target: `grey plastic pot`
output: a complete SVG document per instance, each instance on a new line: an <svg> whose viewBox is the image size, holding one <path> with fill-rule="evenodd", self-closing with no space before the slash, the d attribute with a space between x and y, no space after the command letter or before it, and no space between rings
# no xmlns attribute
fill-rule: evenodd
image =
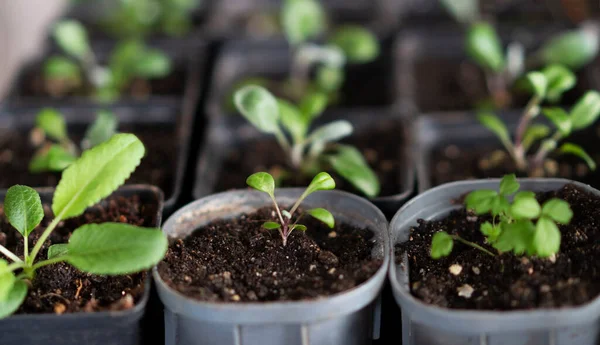
<svg viewBox="0 0 600 345"><path fill-rule="evenodd" d="M375 232L373 256L383 259L383 264L373 277L351 290L329 297L304 301L257 303L213 303L197 301L175 291L164 282L155 267L153 274L160 297L165 306L166 345L189 345L193 344L214 345L280 345L365 345L379 334L379 307L377 300L384 282L389 261L390 250L386 218L376 207L360 197L340 191L328 191L311 194L303 204L307 207L324 207L332 212L337 221L371 229ZM171 239L184 238L200 227L216 219L231 218L272 204L267 194L256 191L239 190L217 194L198 200L180 209L165 222L163 230ZM276 191L277 202L290 205L299 197L303 189L284 189Z"/></svg>
<svg viewBox="0 0 600 345"><path fill-rule="evenodd" d="M215 190L218 179L223 167L223 163L227 156L242 146L252 145L255 141L263 139L268 140L273 137L259 132L244 119L240 115L214 120L208 128L207 135L198 156L193 196L197 199L222 190ZM411 147L413 134L411 125L405 118L385 112L365 111L361 112L357 111L350 115L339 113L327 117L327 121L342 119L349 121L354 127L354 135L359 135L370 132L374 137L384 129L392 127L399 127L401 132L398 136L397 160L401 160L403 168L397 175L398 184L401 188L391 195L377 197L370 200L377 206L390 218L412 194L415 186L415 172ZM245 187L244 180L241 179L239 188ZM381 116L381 120L373 121L374 116ZM264 162L256 162L257 166L264 165ZM273 148L279 150L279 146Z"/></svg>
<svg viewBox="0 0 600 345"><path fill-rule="evenodd" d="M19 314L0 320L0 344L5 345L27 345L46 344L79 345L85 344L96 345L135 345L152 341L151 337L143 337L141 330L142 320L146 311L150 293L151 281L148 275L143 295L133 308L123 311L111 311L88 313L76 313L60 315L50 314ZM126 197L134 195L139 196L141 202L152 212L147 226L160 226L163 206L163 195L159 189L151 186L141 185L132 185L122 187L111 195L112 197L121 196ZM51 204L54 188L37 188L43 204ZM0 190L0 200L4 200L6 190Z"/></svg>
<svg viewBox="0 0 600 345"><path fill-rule="evenodd" d="M409 285L409 263L407 257L397 258L392 250L392 263L389 273L394 295L402 310L402 336L404 345L426 344L431 345L469 344L488 345L496 344L517 345L591 345L600 340L600 297L580 307L556 309L541 309L522 311L494 311L452 310L429 305L411 295ZM451 202L464 194L477 189L498 189L500 179L489 180L463 181L446 184L432 189L412 199L394 217L390 226L392 249L395 244L407 241L410 234L410 229L416 225L418 219L432 220L437 219L462 206ZM574 181L563 179L519 179L522 189L538 192L556 190L569 183L573 183L579 187L600 196L600 191Z"/></svg>

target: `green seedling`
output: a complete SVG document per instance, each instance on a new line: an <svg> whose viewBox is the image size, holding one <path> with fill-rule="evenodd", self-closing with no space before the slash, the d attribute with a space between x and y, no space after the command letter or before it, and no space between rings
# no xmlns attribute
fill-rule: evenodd
<svg viewBox="0 0 600 345"><path fill-rule="evenodd" d="M548 200L542 205L535 199L535 193L527 191L519 191L520 185L514 175L505 175L501 181L499 191L491 190L479 190L469 193L465 199L466 207L479 215L492 215L492 221L481 224L480 230L486 239L486 243L500 252L512 252L516 255L536 256L545 258L557 254L560 248L561 235L557 224L568 224L574 216L569 204L563 200L555 198ZM451 253L455 241L474 247L489 255L496 255L478 244L463 239L457 235L451 235L445 232L438 232L432 237L431 252L431 257L437 259L447 256ZM514 195L511 202L508 198Z"/></svg>
<svg viewBox="0 0 600 345"><path fill-rule="evenodd" d="M143 79L147 80L165 77L171 72L171 61L164 53L156 49L147 48L140 40L128 40L119 42L112 52L106 66L100 65L90 46L87 33L82 24L74 20L63 20L55 25L53 31L53 37L64 54L50 57L44 64L44 75L48 91L55 96L61 96L80 86L92 89L92 94L98 101L109 102L116 100L125 89L136 79Z"/></svg>
<svg viewBox="0 0 600 345"><path fill-rule="evenodd" d="M189 32L192 27L192 12L200 6L202 0L118 0L115 7L110 12L101 22L102 27L111 35L120 38L142 38L154 33L159 33L174 37L179 37Z"/></svg>
<svg viewBox="0 0 600 345"><path fill-rule="evenodd" d="M130 274L148 269L158 263L166 252L169 243L160 229L138 227L121 223L86 224L75 230L66 244L55 244L49 247L45 259L39 257L43 246L51 234L62 221L82 215L86 209L113 193L126 180L139 164L146 150L140 140L132 134L117 134L106 142L83 153L82 157L66 169L55 191L52 203L54 217L35 242L33 249L29 251L29 235L41 224L44 214L39 194L33 188L18 185L12 187L7 191L4 202L4 213L8 221L24 238L24 250L20 256L0 244L0 318L7 317L16 311L23 302L35 277L35 271L45 266L61 262L67 262L83 272L104 275L115 275Z"/></svg>
<svg viewBox="0 0 600 345"><path fill-rule="evenodd" d="M294 171L310 176L326 167L330 167L368 197L374 197L378 195L380 190L380 185L376 175L371 169L360 151L353 146L337 143L343 138L350 135L353 131L353 127L348 121L342 120L334 121L309 132L313 120L322 113L326 105L326 101L318 98L308 99L298 107L284 100L275 98L272 94L263 87L253 85L244 87L235 94L235 104L239 112L257 129L261 132L274 135L280 146L286 154L290 165Z"/></svg>
<svg viewBox="0 0 600 345"><path fill-rule="evenodd" d="M465 46L468 56L484 71L489 91L496 107L502 108L510 104L511 96L509 90L510 85L518 81L528 69L557 64L562 65L572 70L578 70L592 61L598 55L600 35L600 28L595 23L586 23L579 28L559 33L542 44L539 49L526 56L525 50L522 44L518 42L512 42L505 51L497 31L489 22L482 20L479 11L479 3L475 0L456 1L452 0L442 0L442 3L453 16L466 27ZM549 101L556 102L560 99L549 99Z"/></svg>
<svg viewBox="0 0 600 345"><path fill-rule="evenodd" d="M48 171L58 172L62 171L76 161L81 151L94 147L110 139L113 135L117 133L118 121L115 115L109 111L103 110L98 111L97 118L88 128L83 139L79 147L68 137L66 122L62 114L55 109L45 108L38 113L36 120L36 126L32 132L32 137L35 141L33 144L37 146L37 150L29 165L30 172L35 173L47 172Z"/></svg>
<svg viewBox="0 0 600 345"><path fill-rule="evenodd" d="M515 133L513 143L506 125L496 116L490 113L482 113L478 115L479 121L497 136L514 161L518 170L534 176L544 175L544 164L550 153L567 154L576 155L585 161L592 170L596 169L596 164L583 148L573 143L564 143L559 146L559 142L566 138L575 131L584 129L590 126L597 120L600 113L600 94L596 91L588 91L575 105L568 113L560 107L541 108L540 106L543 101L548 99L553 100L557 99L566 91L572 88L576 82L576 76L566 68L559 65L550 65L542 70L529 73L525 76L533 91L533 96L524 110ZM551 136L551 128L543 124L531 124L532 120L541 113L557 128ZM529 151L540 141L536 152L530 155Z"/></svg>
<svg viewBox="0 0 600 345"><path fill-rule="evenodd" d="M308 227L298 223L304 215L309 215L326 224L329 228L333 228L335 224L333 215L327 210L323 208L316 208L310 209L302 213L293 221L293 217L299 207L306 197L315 192L321 190L331 190L335 188L335 183L332 177L328 174L324 172L317 174L307 188L301 195L289 211L280 208L275 198L275 182L273 177L269 174L265 172L258 172L248 177L246 181L249 186L257 190L267 193L273 202L277 217L277 221L269 221L264 223L263 227L269 230L278 230L282 238L283 244L285 247L291 233L295 230L306 231Z"/></svg>

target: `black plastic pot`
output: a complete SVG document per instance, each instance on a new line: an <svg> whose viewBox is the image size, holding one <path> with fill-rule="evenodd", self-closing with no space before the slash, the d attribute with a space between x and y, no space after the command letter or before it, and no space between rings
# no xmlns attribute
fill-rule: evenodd
<svg viewBox="0 0 600 345"><path fill-rule="evenodd" d="M498 138L491 132L480 124L474 113L466 113L458 112L454 113L430 114L417 118L415 139L416 145L415 160L417 172L418 189L421 193L443 182L450 182L450 178L437 181L432 178L434 170L441 171L448 167L454 167L458 164L463 171L472 171L474 167L465 166L466 162L458 160L469 152L475 152L489 154L494 151L506 152ZM573 142L585 148L597 162L600 158L600 152L596 149L599 138L597 133L598 123L585 130L576 132L563 141ZM520 112L506 112L499 114L511 133L513 133L520 118ZM600 174L596 172L591 172L586 175L580 177L582 182L596 187L600 186ZM584 163L576 157L570 157L566 162L573 166ZM552 128L554 127L542 118L536 118L535 122L545 124ZM503 177L486 175L484 176L469 176L470 178ZM450 150L451 155L443 154L444 150ZM460 179L465 179L468 177L463 175Z"/></svg>
<svg viewBox="0 0 600 345"><path fill-rule="evenodd" d="M14 315L0 321L0 336L2 345L44 344L79 345L84 344L113 345L138 345L142 338L140 330L141 323L150 295L150 275L145 284L144 294L140 301L131 309L124 311L111 312L77 313L60 315L50 314L24 314ZM139 195L141 201L146 205L151 205L157 209L152 222L156 226L160 227L163 203L163 196L161 191L155 187L143 185L132 185L120 188L112 196L124 196ZM39 192L43 203L47 204L51 203L54 190L50 188L40 188ZM1 190L0 195L0 200L4 200L6 190Z"/></svg>
<svg viewBox="0 0 600 345"><path fill-rule="evenodd" d="M165 207L167 213L171 211L182 194L184 177L187 166L192 132L193 110L182 110L180 106L170 106L158 105L138 106L121 105L105 108L101 108L90 106L66 106L57 108L65 117L69 128L69 132L73 138L82 138L86 128L97 117L96 112L100 109L108 109L115 113L119 120L119 131L135 133L142 133L146 130L157 131L168 133L172 138L173 150L172 155L174 164L164 167L172 177L172 182L165 186L160 186L167 191ZM19 107L6 109L6 111L10 116L0 117L0 133L18 132L25 136L29 136L29 131L33 128L36 116L41 108L30 108ZM147 151L145 161L154 153ZM33 187L53 187L52 186L40 186ZM147 143L152 138L146 138ZM146 183L150 181L142 181Z"/></svg>
<svg viewBox="0 0 600 345"><path fill-rule="evenodd" d="M172 73L164 78L149 81L153 93L142 99L138 99L128 95L122 97L114 104L157 104L180 105L184 110L192 112L196 106L202 85L209 45L203 41L195 40L191 42L184 42L170 41L160 42L150 41L146 43L151 47L161 50L171 58L173 67ZM45 60L50 56L56 54L62 54L57 47L50 47L44 52L43 57L24 65L14 79L11 93L7 97L6 102L7 106L47 106L78 105L87 106L100 104L89 97L83 96L66 96L62 98L54 98L48 95L34 95L42 90L43 76L42 71ZM115 41L92 42L92 47L100 64L106 63L115 45Z"/></svg>
<svg viewBox="0 0 600 345"><path fill-rule="evenodd" d="M334 191L312 193L303 203L306 207L324 207L331 211L337 221L372 230L374 234L373 257L383 259L382 265L372 277L352 289L330 296L307 300L279 302L249 303L220 303L199 301L182 295L164 282L155 267L153 274L160 297L165 306L165 341L167 345L236 345L243 344L284 345L359 345L370 344L371 340L378 337L380 320L377 300L384 282L389 260L389 242L386 219L380 211L366 200L345 192ZM238 190L209 196L196 201L180 209L166 221L163 229L171 241L184 238L200 227L214 220L232 218L244 213L249 213L267 205L271 202L266 194L256 191ZM282 188L275 193L279 203L293 203L304 190L299 188Z"/></svg>
<svg viewBox="0 0 600 345"><path fill-rule="evenodd" d="M206 28L212 37L229 38L264 38L281 37L281 31L278 24L281 4L285 0L222 0L212 2L207 19ZM331 20L330 26L334 27L338 25L353 24L364 26L382 36L393 34L399 22L402 1L392 0L322 0L321 2L325 7ZM268 24L257 22L259 20L268 20ZM256 16L261 14L262 18Z"/></svg>
<svg viewBox="0 0 600 345"><path fill-rule="evenodd" d="M198 160L194 190L194 197L197 199L222 190L215 190L219 176L224 168L223 164L227 156L241 147L254 147L256 141L273 139L271 137L259 132L238 115L236 118L227 118L217 121L210 126L199 156ZM344 119L352 123L355 129L353 136L372 132L376 137L378 128L388 128L392 126L400 126L403 132L398 136L402 139L402 143L398 143L398 158L406 168L397 176L399 183L402 187L393 195L375 198L370 200L385 213L391 215L411 196L414 188L414 167L411 148L412 137L410 124L404 119L400 117L388 116L380 116L381 120L373 121L374 115L374 111L350 114L338 114L332 118ZM245 188L245 178L240 181L238 188ZM273 150L279 150L277 143L273 141ZM256 162L257 166L265 165L265 162Z"/></svg>
<svg viewBox="0 0 600 345"><path fill-rule="evenodd" d="M527 345L592 345L600 341L600 296L581 306L561 308L507 311L477 310L456 310L430 305L415 297L410 293L409 262L408 257L397 258L392 250L393 260L388 273L397 302L402 307L402 344L407 345L433 345L464 344L483 345L494 344ZM498 189L499 179L489 180L465 181L449 183L430 190L410 200L396 215L391 222L390 229L392 248L397 244L408 241L412 227L416 226L418 219L433 220L444 216L460 207L454 201L470 191L485 189ZM569 183L574 183L579 187L596 195L600 195L599 191L583 184L563 179L520 179L521 187L525 190L537 192L556 190Z"/></svg>
<svg viewBox="0 0 600 345"><path fill-rule="evenodd" d="M222 50L214 68L214 73L207 100L207 115L212 119L225 116L229 113L235 112L228 99L236 82L249 78L261 77L276 81L282 81L288 77L291 65L291 52L287 42L279 40L271 41L234 41L225 45ZM390 47L383 45L380 57L376 60L367 64L347 65L346 70L346 79L341 91L342 104L330 108L345 112L364 109L372 109L388 110L394 102L394 85L393 76L390 72L393 68Z"/></svg>
<svg viewBox="0 0 600 345"><path fill-rule="evenodd" d="M396 97L398 109L410 114L446 111L465 111L473 108L476 99L471 99L464 91L465 86L472 88L479 96L487 94L482 71L466 55L464 43L465 32L459 26L450 24L433 27L423 26L405 31L397 37L395 48ZM515 41L521 42L527 51L533 51L548 38L564 30L566 26L554 25L510 26L506 24L499 26L498 30L505 45ZM577 85L563 96L561 104L567 106L574 104L585 91L597 88L599 84L593 71L598 70L593 62L576 73L578 80ZM530 96L525 94L517 98L515 107L524 106Z"/></svg>

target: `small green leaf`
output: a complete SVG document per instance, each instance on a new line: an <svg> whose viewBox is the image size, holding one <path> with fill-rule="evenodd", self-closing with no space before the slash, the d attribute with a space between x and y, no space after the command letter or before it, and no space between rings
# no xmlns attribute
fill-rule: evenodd
<svg viewBox="0 0 600 345"><path fill-rule="evenodd" d="M67 132L66 123L61 113L54 109L48 108L44 108L37 114L36 121L36 126L44 131L47 136L57 141L62 141L68 139Z"/></svg>
<svg viewBox="0 0 600 345"><path fill-rule="evenodd" d="M265 133L275 133L279 131L278 121L280 117L279 106L277 100L269 91L264 88L259 86L252 85L243 87L235 93L234 100L236 106L239 112L259 130Z"/></svg>
<svg viewBox="0 0 600 345"><path fill-rule="evenodd" d="M564 154L569 154L574 155L584 160L591 170L596 170L596 164L593 158L581 147L575 144L571 143L563 143L558 150L559 153Z"/></svg>
<svg viewBox="0 0 600 345"><path fill-rule="evenodd" d="M64 243L66 244L55 244L51 246L48 248L47 259L50 259L59 257L64 256L68 254L68 244Z"/></svg>
<svg viewBox="0 0 600 345"><path fill-rule="evenodd" d="M338 28L333 34L329 42L338 47L344 52L347 60L351 63L367 63L376 59L380 53L380 48L378 40L374 34L362 27L354 25L345 25Z"/></svg>
<svg viewBox="0 0 600 345"><path fill-rule="evenodd" d="M591 31L582 29L564 32L557 36L552 38L544 44L540 50L539 55L545 64L561 64L575 70L580 68L592 61L598 53L598 34Z"/></svg>
<svg viewBox="0 0 600 345"><path fill-rule="evenodd" d="M486 237L487 238L487 242L491 244L495 243L501 232L501 227L499 226L494 227L490 222L486 222L482 224L481 223L480 230Z"/></svg>
<svg viewBox="0 0 600 345"><path fill-rule="evenodd" d="M291 219L292 216L290 212L286 210L282 210L281 212L283 216L289 219Z"/></svg>
<svg viewBox="0 0 600 345"><path fill-rule="evenodd" d="M92 125L87 130L81 145L83 149L88 149L98 145L110 139L117 132L118 122L117 117L112 112L105 110L99 110L96 119Z"/></svg>
<svg viewBox="0 0 600 345"><path fill-rule="evenodd" d="M323 208L315 208L307 211L306 212L315 218L326 224L329 228L333 228L335 224L335 221L333 215L327 210Z"/></svg>
<svg viewBox="0 0 600 345"><path fill-rule="evenodd" d="M139 164L145 153L145 148L141 141L133 134L116 134L110 140L84 152L81 157L64 171L54 194L52 209L56 217L63 219L75 217L81 214L89 207L106 197L123 184Z"/></svg>
<svg viewBox="0 0 600 345"><path fill-rule="evenodd" d="M550 129L548 126L541 124L534 124L529 126L525 132L523 137L522 144L525 151L526 151L536 142L546 137L550 134Z"/></svg>
<svg viewBox="0 0 600 345"><path fill-rule="evenodd" d="M498 195L497 191L491 190L477 190L468 194L465 199L465 203L467 208L473 210L477 214L485 214L491 210L493 201Z"/></svg>
<svg viewBox="0 0 600 345"><path fill-rule="evenodd" d="M21 305L27 296L28 288L27 284L21 280L16 280L12 287L10 292L4 301L0 301L0 319L6 318L15 312Z"/></svg>
<svg viewBox="0 0 600 345"><path fill-rule="evenodd" d="M281 224L274 222L265 222L263 225L264 228L268 230L272 230L281 228Z"/></svg>
<svg viewBox="0 0 600 345"><path fill-rule="evenodd" d="M543 98L546 94L548 86L548 81L543 73L535 71L536 72L531 72L527 73L525 77L531 85L533 89L536 96Z"/></svg>
<svg viewBox="0 0 600 345"><path fill-rule="evenodd" d="M542 113L556 126L559 131L563 136L567 136L571 133L572 129L572 121L570 116L561 108L556 107L552 108L543 108Z"/></svg>
<svg viewBox="0 0 600 345"><path fill-rule="evenodd" d="M499 196L494 197L492 201L491 212L492 215L495 216L508 213L510 210L510 204L507 199L503 196L501 195L497 195Z"/></svg>
<svg viewBox="0 0 600 345"><path fill-rule="evenodd" d="M87 33L83 25L79 22L75 20L63 20L54 25L53 34L55 41L61 48L64 51L68 54L80 60L84 60L91 51L88 40Z"/></svg>
<svg viewBox="0 0 600 345"><path fill-rule="evenodd" d="M520 198L514 201L514 202L511 206L511 215L517 219L534 219L539 217L541 211L541 207L538 202L535 198L530 198L522 197Z"/></svg>
<svg viewBox="0 0 600 345"><path fill-rule="evenodd" d="M443 257L447 256L452 252L454 242L452 237L445 232L437 232L432 236L431 250L430 254L433 259L439 259Z"/></svg>
<svg viewBox="0 0 600 345"><path fill-rule="evenodd" d="M317 69L315 82L320 89L325 92L330 93L334 92L340 89L345 77L343 69L339 67L325 66L321 66L317 68Z"/></svg>
<svg viewBox="0 0 600 345"><path fill-rule="evenodd" d="M555 223L549 218L543 215L537 222L532 244L534 249L538 256L543 257L548 257L559 252L561 240L561 235L559 230Z"/></svg>
<svg viewBox="0 0 600 345"><path fill-rule="evenodd" d="M448 13L454 17L458 22L466 24L471 23L477 20L480 12L478 0L440 0L440 2L444 7Z"/></svg>
<svg viewBox="0 0 600 345"><path fill-rule="evenodd" d="M277 99L279 110L281 123L285 129L289 132L296 143L302 142L304 139L308 130L308 127L310 123L307 118L305 118L297 107L290 103L282 99Z"/></svg>
<svg viewBox="0 0 600 345"><path fill-rule="evenodd" d="M39 194L33 189L29 187L20 185L15 185L6 192L4 203L4 211L7 218L11 225L20 233L24 236L28 236L41 222L44 216L44 212Z"/></svg>
<svg viewBox="0 0 600 345"><path fill-rule="evenodd" d="M493 244L494 248L502 252L508 252L513 251L515 254L520 255L528 251L531 246L531 244L535 227L531 221L522 220L512 223L502 223L502 231L496 242Z"/></svg>
<svg viewBox="0 0 600 345"><path fill-rule="evenodd" d="M514 197L514 199L515 201L523 198L535 198L536 194L534 192L530 191L520 191L522 192L518 192Z"/></svg>
<svg viewBox="0 0 600 345"><path fill-rule="evenodd" d="M543 204L542 211L542 215L546 216L555 221L562 224L567 224L572 220L573 214L569 204L565 200L554 198L547 201Z"/></svg>
<svg viewBox="0 0 600 345"><path fill-rule="evenodd" d="M106 275L113 275L128 274L148 269L157 264L164 256L168 247L167 239L160 229L138 227L121 223L103 223L101 224L86 224L75 230L69 240L66 261L84 272Z"/></svg>
<svg viewBox="0 0 600 345"><path fill-rule="evenodd" d="M140 77L149 79L156 78L161 78L167 76L171 72L172 68L171 61L169 57L164 53L158 50L148 50L138 58L139 59L135 65L135 74Z"/></svg>
<svg viewBox="0 0 600 345"><path fill-rule="evenodd" d="M16 277L14 276L13 272L8 269L8 262L0 258L0 303L6 301L10 294L16 281Z"/></svg>
<svg viewBox="0 0 600 345"><path fill-rule="evenodd" d="M504 196L507 196L516 193L520 187L520 186L519 182L518 182L515 174L510 174L503 176L503 177L500 183L499 190L500 194Z"/></svg>
<svg viewBox="0 0 600 345"><path fill-rule="evenodd" d="M500 72L504 67L504 56L501 43L495 29L490 24L483 22L479 22L471 25L467 32L466 45L467 52L470 57L481 66L494 72Z"/></svg>
<svg viewBox="0 0 600 345"><path fill-rule="evenodd" d="M576 82L576 76L568 69L561 65L554 64L546 67L542 71L547 80L547 98L551 101L555 102L559 100L564 92L570 89L575 86Z"/></svg>
<svg viewBox="0 0 600 345"><path fill-rule="evenodd" d="M59 56L51 56L44 64L44 78L48 80L57 79L64 79L71 80L75 83L79 83L81 79L81 71L79 65L69 59L65 57Z"/></svg>
<svg viewBox="0 0 600 345"><path fill-rule="evenodd" d="M318 1L314 0L285 0L282 7L281 22L288 41L293 45L297 45L311 39L319 36L325 29L325 14L324 10Z"/></svg>
<svg viewBox="0 0 600 345"><path fill-rule="evenodd" d="M323 190L331 190L335 188L335 182L329 174L325 172L321 172L315 176L307 188L304 194L309 195L316 191Z"/></svg>
<svg viewBox="0 0 600 345"><path fill-rule="evenodd" d="M258 172L249 176L246 181L247 185L257 190L267 193L269 196L274 197L275 183L274 179L269 173L263 172Z"/></svg>
<svg viewBox="0 0 600 345"><path fill-rule="evenodd" d="M304 117L309 122L316 117L322 114L326 108L329 100L327 95L322 92L308 92L303 98L299 106L300 110Z"/></svg>
<svg viewBox="0 0 600 345"><path fill-rule="evenodd" d="M373 198L379 195L381 187L377 175L371 168L359 150L352 146L344 145L339 145L336 153L328 156L327 158L333 169L343 178L352 184L357 189L363 193L369 198Z"/></svg>
<svg viewBox="0 0 600 345"><path fill-rule="evenodd" d="M510 142L510 136L507 128L503 122L495 115L486 113L481 113L477 115L478 121L485 127L491 131L503 142Z"/></svg>
<svg viewBox="0 0 600 345"><path fill-rule="evenodd" d="M292 227L290 231L296 230L304 232L308 229L307 228L305 225L299 224L297 224L293 226Z"/></svg>
<svg viewBox="0 0 600 345"><path fill-rule="evenodd" d="M33 173L39 173L47 171L52 171L59 172L65 170L70 165L77 160L77 157L75 156L60 145L55 144L46 149L42 149L31 159L29 166L29 170Z"/></svg>
<svg viewBox="0 0 600 345"><path fill-rule="evenodd" d="M589 126L595 122L600 114L600 93L596 91L588 91L582 97L575 105L571 110L570 114L572 123L573 130L583 129Z"/></svg>
<svg viewBox="0 0 600 345"><path fill-rule="evenodd" d="M352 134L353 130L353 126L349 121L343 120L338 120L329 123L320 127L316 129L312 132L307 140L310 142L319 142L324 144L330 142L334 142L339 140Z"/></svg>

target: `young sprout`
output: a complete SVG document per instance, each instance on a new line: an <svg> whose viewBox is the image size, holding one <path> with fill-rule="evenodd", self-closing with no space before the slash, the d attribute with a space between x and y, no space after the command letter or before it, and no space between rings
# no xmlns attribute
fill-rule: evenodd
<svg viewBox="0 0 600 345"><path fill-rule="evenodd" d="M110 139L117 131L118 121L115 115L109 111L103 110L98 111L96 120L90 125L85 134L84 138L80 144L80 148L68 137L65 119L62 114L55 109L45 108L38 113L36 120L36 126L33 130L34 145L39 146L29 165L29 170L33 173L37 173L49 171L62 171L74 162L82 151L96 146Z"/></svg>
<svg viewBox="0 0 600 345"><path fill-rule="evenodd" d="M348 121L342 120L334 121L309 132L312 122L324 109L325 103L318 99L314 99L297 107L290 103L281 99L277 99L263 87L255 86L246 86L235 93L235 105L242 115L255 127L261 132L274 135L281 147L287 155L290 166L296 171L311 176L317 171L324 170L323 167L330 167L368 197L374 197L378 195L380 190L380 185L376 175L371 169L359 150L352 146L336 142L351 134L354 128Z"/></svg>
<svg viewBox="0 0 600 345"><path fill-rule="evenodd" d="M39 194L32 188L18 185L12 187L7 191L4 202L4 212L8 221L24 238L24 251L19 256L0 244L0 318L7 317L16 311L25 299L28 289L35 277L35 271L45 266L60 262L67 262L82 271L93 274L110 275L130 274L148 269L160 261L166 252L169 243L160 229L143 228L121 223L86 224L75 230L66 244L53 244L48 249L47 258L43 259L38 257L46 241L59 224L64 220L80 216L89 207L110 195L126 180L139 164L145 152L143 144L133 134L117 134L107 141L87 151L64 171L62 178L55 191L52 203L54 217L34 245L33 249L29 251L29 235L42 221L44 214Z"/></svg>
<svg viewBox="0 0 600 345"><path fill-rule="evenodd" d="M481 123L498 137L516 164L518 170L534 175L543 175L544 163L550 153L555 151L561 154L570 154L578 156L585 161L592 170L596 169L596 164L583 148L573 143L564 143L559 147L559 142L569 136L572 132L586 128L595 122L600 114L600 94L596 91L588 91L568 113L559 107L540 108L540 104L547 99L554 100L560 98L563 93L573 87L577 81L575 75L566 68L559 65L551 65L538 72L531 72L525 75L533 90L533 96L524 110L517 127L513 142L506 126L497 116L487 113L482 113L477 117ZM550 137L551 128L542 124L531 124L532 120L542 112L557 129ZM528 155L529 150L541 139L538 150L532 155Z"/></svg>
<svg viewBox="0 0 600 345"><path fill-rule="evenodd" d="M518 192L520 186L514 174L504 176L500 183L499 191L491 190L479 190L469 193L465 199L466 207L479 215L489 214L493 217L492 221L481 224L480 230L485 237L487 243L500 252L512 252L516 255L524 254L546 258L558 253L560 247L561 237L557 224L568 224L571 220L573 213L567 201L555 198L548 200L542 205L535 199L535 193L527 191ZM445 232L438 232L432 237L431 258L437 259L450 255L455 240L478 249L490 255L495 256L492 252L474 243L463 239L457 235L450 235ZM508 198L513 195L512 202Z"/></svg>
<svg viewBox="0 0 600 345"><path fill-rule="evenodd" d="M98 101L111 102L117 99L121 93L135 78L150 79L162 78L171 72L171 61L164 53L158 50L148 48L140 40L130 40L119 42L112 52L107 66L100 65L88 41L87 33L82 24L74 20L63 20L56 24L53 31L53 36L58 45L66 55L62 56L52 56L44 63L44 75L49 92L56 96L60 96L83 84L92 88L94 96Z"/></svg>
<svg viewBox="0 0 600 345"><path fill-rule="evenodd" d="M458 1L452 0L441 0L443 4L452 16L466 27L465 47L468 56L482 68L485 73L488 88L496 107L502 108L510 104L511 97L508 86L519 79L527 68L552 65L556 64L565 66L573 70L577 70L591 62L598 55L600 30L596 23L587 23L576 29L562 32L544 42L540 48L529 56L525 56L525 50L522 44L517 42L511 42L505 52L496 29L488 22L481 19L478 0L470 0ZM559 99L548 99L555 102Z"/></svg>
<svg viewBox="0 0 600 345"><path fill-rule="evenodd" d="M282 237L283 245L286 246L290 234L295 230L306 231L308 227L298 223L305 214L309 215L326 224L329 228L333 228L335 223L333 215L327 210L323 208L318 208L310 209L300 214L295 221L292 220L293 216L305 198L316 191L323 190L331 190L335 188L335 183L331 176L324 172L317 174L309 185L289 211L280 208L276 201L274 193L275 189L275 182L272 176L265 172L258 172L248 177L246 181L249 186L257 190L267 193L273 202L277 216L277 220L265 222L262 226L269 230L273 230L277 229Z"/></svg>

